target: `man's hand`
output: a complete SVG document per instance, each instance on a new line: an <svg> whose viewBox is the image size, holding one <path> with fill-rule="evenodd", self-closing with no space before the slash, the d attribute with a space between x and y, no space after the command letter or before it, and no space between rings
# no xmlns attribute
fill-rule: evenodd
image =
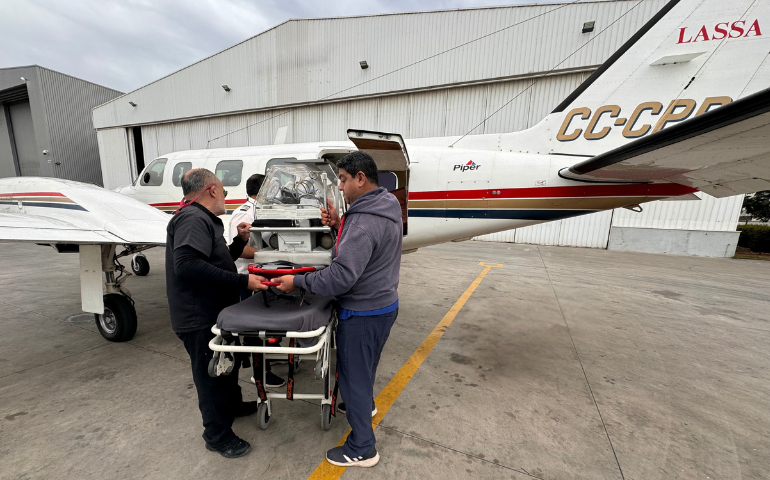
<svg viewBox="0 0 770 480"><path fill-rule="evenodd" d="M321 208L321 220L323 225L327 225L335 229L339 229L340 219L339 214L332 204L331 199L327 199L327 205L328 209Z"/></svg>
<svg viewBox="0 0 770 480"><path fill-rule="evenodd" d="M250 238L250 230L251 226L250 224L246 222L242 222L237 226L238 234L238 235L243 241L248 242Z"/></svg>
<svg viewBox="0 0 770 480"><path fill-rule="evenodd" d="M263 277L258 275L249 274L248 289L252 291L267 290L268 286L260 283L267 280Z"/></svg>
<svg viewBox="0 0 770 480"><path fill-rule="evenodd" d="M285 293L290 293L296 290L296 288L294 285L294 275L286 275L281 277L275 278L273 281L281 284L282 285L275 287Z"/></svg>

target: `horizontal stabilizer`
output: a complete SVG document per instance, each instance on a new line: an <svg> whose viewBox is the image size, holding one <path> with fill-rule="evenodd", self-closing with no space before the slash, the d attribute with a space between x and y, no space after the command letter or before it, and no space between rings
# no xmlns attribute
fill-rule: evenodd
<svg viewBox="0 0 770 480"><path fill-rule="evenodd" d="M578 180L609 182L670 182L689 186L717 197L722 197L770 189L770 89L766 89L740 99L615 149L574 165L559 172L562 177Z"/></svg>

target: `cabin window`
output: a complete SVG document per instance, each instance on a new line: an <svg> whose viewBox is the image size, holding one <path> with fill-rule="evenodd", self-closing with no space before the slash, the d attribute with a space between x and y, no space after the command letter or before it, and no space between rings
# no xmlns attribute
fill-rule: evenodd
<svg viewBox="0 0 770 480"><path fill-rule="evenodd" d="M238 186L241 182L243 164L243 160L226 160L220 162L217 164L215 174L222 182L223 186Z"/></svg>
<svg viewBox="0 0 770 480"><path fill-rule="evenodd" d="M182 179L185 174L193 168L191 162L180 162L174 166L172 174L172 181L175 186L180 187Z"/></svg>
<svg viewBox="0 0 770 480"><path fill-rule="evenodd" d="M144 186L158 186L162 185L164 172L166 167L167 159L163 158L159 158L154 160L147 168L141 178L140 184Z"/></svg>

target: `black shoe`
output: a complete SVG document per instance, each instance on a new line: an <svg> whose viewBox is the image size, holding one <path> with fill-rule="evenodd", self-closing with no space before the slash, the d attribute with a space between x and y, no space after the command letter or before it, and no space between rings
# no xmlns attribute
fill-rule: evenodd
<svg viewBox="0 0 770 480"><path fill-rule="evenodd" d="M257 412L259 403L258 401L252 401L250 402L243 402L237 407L234 410L233 416L236 418L248 416L253 414Z"/></svg>
<svg viewBox="0 0 770 480"><path fill-rule="evenodd" d="M345 467L353 466L366 467L371 467L377 464L380 458L375 446L367 453L365 455L352 458L345 455L344 456L343 447L336 447L326 452L326 460L333 465Z"/></svg>
<svg viewBox="0 0 770 480"><path fill-rule="evenodd" d="M346 410L345 403L343 402L339 402L336 407L336 410L344 414L346 414ZM374 417L378 412L376 405L371 412L371 416Z"/></svg>
<svg viewBox="0 0 770 480"><path fill-rule="evenodd" d="M278 388L283 386L287 383L285 380L271 372L266 372L266 383L265 388ZM253 375L250 380L252 383L256 383Z"/></svg>
<svg viewBox="0 0 770 480"><path fill-rule="evenodd" d="M271 371L266 373L266 388L276 388L284 386L287 383L284 379L278 376Z"/></svg>
<svg viewBox="0 0 770 480"><path fill-rule="evenodd" d="M237 437L234 437L233 439L223 442L219 445L216 446L206 443L206 447L208 450L217 452L225 458L236 458L241 457L249 453L251 447L248 442Z"/></svg>

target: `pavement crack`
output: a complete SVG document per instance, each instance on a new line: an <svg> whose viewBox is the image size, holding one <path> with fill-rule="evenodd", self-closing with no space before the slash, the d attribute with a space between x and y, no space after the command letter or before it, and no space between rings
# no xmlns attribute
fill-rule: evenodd
<svg viewBox="0 0 770 480"><path fill-rule="evenodd" d="M129 345L136 348L142 349L148 351L165 356L172 359L182 363L190 363L186 361L165 353L128 341L123 344Z"/></svg>
<svg viewBox="0 0 770 480"><path fill-rule="evenodd" d="M522 469L512 467L491 461L468 452L465 452L449 446L445 445L405 432L383 425L381 422L377 427L406 436L417 439L438 447L463 455L472 457L477 460L498 467L513 471L536 479L543 480L542 478L531 474Z"/></svg>
<svg viewBox="0 0 770 480"><path fill-rule="evenodd" d="M581 360L565 314L552 281L551 280L550 275L539 248L537 247L538 252L550 285L569 336L576 356L584 376L590 394L598 414L611 449L618 469L622 480L625 480L625 478L615 450L608 432L606 425L595 397L584 367Z"/></svg>
<svg viewBox="0 0 770 480"><path fill-rule="evenodd" d="M98 345L67 356L61 357L51 361L37 365L29 367L28 368L0 376L0 378L4 378L23 373L31 370L49 365L53 363L56 363L66 359L81 355L88 352L101 348L108 346L109 344L103 345Z"/></svg>

